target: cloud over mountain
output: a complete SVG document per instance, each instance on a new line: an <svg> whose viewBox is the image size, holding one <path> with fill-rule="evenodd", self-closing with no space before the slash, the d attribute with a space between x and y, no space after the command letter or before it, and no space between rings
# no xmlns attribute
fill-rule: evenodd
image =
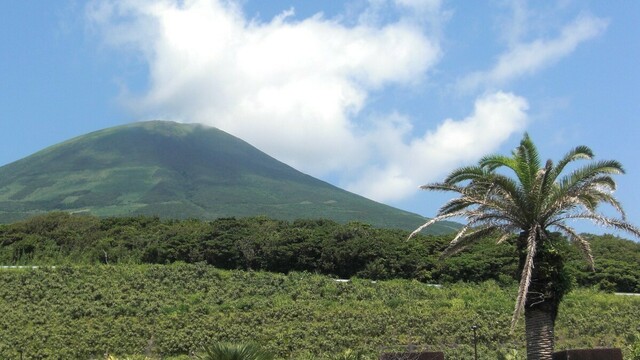
<svg viewBox="0 0 640 360"><path fill-rule="evenodd" d="M380 201L399 200L413 194L419 184L438 179L442 174L463 163L476 160L477 154L494 151L511 135L524 129L527 123L527 100L508 91L478 92L472 113L459 120L446 119L418 134L414 129L414 121L397 110L368 111L372 96L383 96L388 88L407 88L430 81L429 76L443 57L441 28L449 13L438 0L371 0L355 19L330 18L320 14L301 19L295 16L294 9L286 10L266 22L246 15L239 2L210 0L162 1L126 0L116 1L96 0L88 8L88 17L108 45L127 51L133 50L148 67L148 88L140 94L123 93L123 101L141 117L203 123L217 127L247 141L280 160L315 176L335 176L343 187ZM501 57L493 70L470 75L467 81L476 89L489 82L506 81L521 73L535 71L552 59L563 56L579 43L593 36L588 19L568 26L558 39L515 46ZM512 65L531 53L542 54L540 59L523 65Z"/></svg>

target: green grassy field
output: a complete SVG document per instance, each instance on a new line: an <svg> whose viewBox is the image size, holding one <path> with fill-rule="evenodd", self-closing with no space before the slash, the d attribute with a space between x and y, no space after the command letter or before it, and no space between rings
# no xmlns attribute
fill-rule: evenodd
<svg viewBox="0 0 640 360"><path fill-rule="evenodd" d="M517 351L522 355L524 344L522 323L512 335L508 330L516 288L502 288L491 282L476 285L456 284L439 288L408 280L378 281L353 279L348 282L339 282L327 277L306 273L275 274L262 272L225 271L201 264L104 266L62 267L0 271L0 359L15 359L22 352L25 359L76 359L103 358L105 352L120 357L145 355L153 358L180 359L214 341L255 342L284 359L328 358L347 349L361 351L373 360L380 352L405 349L410 343L419 348L445 351L448 359L470 359L473 350L471 325L478 325L478 347L482 359L495 359L508 352ZM562 304L556 328L559 349L582 347L611 346L624 348L625 359L631 359L632 346L640 344L636 328L640 317L640 297L619 296L582 289L571 293Z"/></svg>

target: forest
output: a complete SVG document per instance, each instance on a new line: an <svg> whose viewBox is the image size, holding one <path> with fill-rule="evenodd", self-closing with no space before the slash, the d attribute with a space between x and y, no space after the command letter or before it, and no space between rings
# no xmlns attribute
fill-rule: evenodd
<svg viewBox="0 0 640 360"><path fill-rule="evenodd" d="M266 271L286 274L293 271L314 273L345 279L355 277L372 280L413 279L425 283L442 284L493 280L502 285L512 285L519 278L515 246L508 242L497 246L494 239L489 238L454 256L440 259L440 254L454 235L420 235L408 241L407 231L375 228L359 222L342 224L329 220L298 220L290 222L262 217L216 219L211 221L193 220L162 220L156 217L101 218L85 215L72 215L61 212L55 212L7 225L0 225L0 265L60 265L205 263L221 269ZM561 242L567 257L567 270L576 287L588 287L611 292L640 293L640 244L611 235L584 235L589 239L595 260L595 272L590 270L580 252L568 242Z"/></svg>

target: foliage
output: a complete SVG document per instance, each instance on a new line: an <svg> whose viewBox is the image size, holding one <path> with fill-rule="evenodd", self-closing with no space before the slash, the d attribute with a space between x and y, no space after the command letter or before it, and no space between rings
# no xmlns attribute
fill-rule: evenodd
<svg viewBox="0 0 640 360"><path fill-rule="evenodd" d="M519 258L520 283L512 325L523 311L549 314L551 318L549 326L553 326L560 301L569 288L570 281L564 266L566 254L563 242L567 239L581 251L590 265L594 269L593 256L589 242L567 223L573 220L588 220L605 227L627 232L640 238L640 230L626 221L626 216L621 205L613 195L616 185L612 175L625 174L622 165L614 160L594 161L584 166L569 170L568 166L580 160L592 160L594 155L591 149L585 146L578 146L571 150L556 163L549 159L543 166L537 148L526 132L517 148L513 149L511 157L497 154L484 156L477 165L461 167L452 171L443 181L425 185L420 188L427 190L451 192L458 196L442 205L435 217L413 231L410 237L436 223L451 218L465 218L466 224L457 234L444 251L443 256L454 254L485 237L492 235L500 237L499 243L517 236L516 244ZM598 211L601 204L610 205L621 217L615 218ZM552 346L545 348L547 353L543 358L550 358ZM560 232L564 237L550 235L552 230ZM535 349L528 354L537 356Z"/></svg>
<svg viewBox="0 0 640 360"><path fill-rule="evenodd" d="M466 223L444 251L443 256L452 255L485 237L492 235L500 237L498 243L517 237L519 284L511 326L512 331L520 317L524 312L527 343L527 360L551 360L555 346L554 328L561 300L569 292L572 281L565 265L567 255L564 246L567 240L580 249L591 268L595 268L590 243L571 226L571 220L588 220L600 226L626 232L640 238L640 229L627 222L625 213L621 205L613 195L616 185L612 175L625 174L622 165L615 160L593 161L586 165L569 170L568 166L580 160L592 160L594 155L591 149L585 146L579 146L571 150L555 164L550 158L543 166L535 145L526 132L517 148L513 150L511 156L497 155L484 156L477 165L458 168L447 175L443 181L422 186L426 190L451 192L457 195L439 208L437 216L416 229L409 237L440 221L452 218L464 218ZM620 217L612 217L598 209L601 204L610 206ZM564 237L551 235L552 230L561 233Z"/></svg>
<svg viewBox="0 0 640 360"><path fill-rule="evenodd" d="M525 356L521 354L518 350L514 349L510 349L506 351L499 351L497 359L500 360L524 360Z"/></svg>
<svg viewBox="0 0 640 360"><path fill-rule="evenodd" d="M640 360L640 336L638 336L633 343L629 345L629 349L628 349L630 357L631 360Z"/></svg>
<svg viewBox="0 0 640 360"><path fill-rule="evenodd" d="M362 352L354 351L352 349L348 349L338 354L330 357L329 359L332 360L365 360L365 356Z"/></svg>
<svg viewBox="0 0 640 360"><path fill-rule="evenodd" d="M328 277L302 272L292 272L287 275L252 271L226 271L202 264L175 264L171 265L107 265L42 267L35 269L8 269L0 271L0 326L0 359L15 359L21 350L26 358L102 359L106 353L116 358L183 359L212 343L223 342L239 343L254 342L280 359L335 358L349 349L367 359L375 359L382 350L415 344L430 350L444 350L448 360L469 358L473 355L471 324L478 324L478 351L482 358L496 358L503 349L524 349L523 336L507 334L516 285L503 288L491 281L475 285L460 283L439 288L408 280L373 281L355 278L348 282L337 282ZM623 347L627 359L640 312L640 297L620 296L582 289L570 293L563 303L556 330L559 348L605 346Z"/></svg>
<svg viewBox="0 0 640 360"><path fill-rule="evenodd" d="M204 347L204 355L196 355L196 358L202 360L271 360L274 358L273 354L263 351L258 345L249 343L245 344L217 343Z"/></svg>
<svg viewBox="0 0 640 360"><path fill-rule="evenodd" d="M510 285L518 279L517 255L514 242L505 242L503 246L495 246L496 238L486 238L475 244L466 251L445 259L439 260L440 254L452 239L452 235L419 235L412 241L406 241L408 232L400 230L379 229L360 223L341 224L328 220L298 220L290 222L263 217L247 218L227 218L210 221L192 220L164 220L154 217L100 218L89 216L75 216L59 212L33 217L28 220L0 226L0 265L118 264L204 262L225 269L248 269L287 273L291 271L306 271L344 278L356 276L376 280L404 278L430 283L480 282L492 279L503 285ZM640 292L640 244L609 235L600 236L585 235L589 240L595 259L596 272L592 272L584 262L582 254L573 247L565 249L568 259L565 267L575 285L619 292Z"/></svg>

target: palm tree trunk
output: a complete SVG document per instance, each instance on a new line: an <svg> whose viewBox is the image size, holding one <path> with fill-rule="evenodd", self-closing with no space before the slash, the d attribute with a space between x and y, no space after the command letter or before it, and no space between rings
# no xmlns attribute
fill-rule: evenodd
<svg viewBox="0 0 640 360"><path fill-rule="evenodd" d="M525 309L525 320L527 351L527 360L552 360L554 345L554 314L543 306L540 307L530 308Z"/></svg>
<svg viewBox="0 0 640 360"><path fill-rule="evenodd" d="M552 360L554 348L554 326L560 303L570 284L564 268L564 260L561 253L557 250L551 236L547 233L546 236L537 239L537 243L531 279L526 296L525 309L525 323L527 350L527 360ZM520 269L522 269L526 257L525 234L521 234L518 245L520 254Z"/></svg>

